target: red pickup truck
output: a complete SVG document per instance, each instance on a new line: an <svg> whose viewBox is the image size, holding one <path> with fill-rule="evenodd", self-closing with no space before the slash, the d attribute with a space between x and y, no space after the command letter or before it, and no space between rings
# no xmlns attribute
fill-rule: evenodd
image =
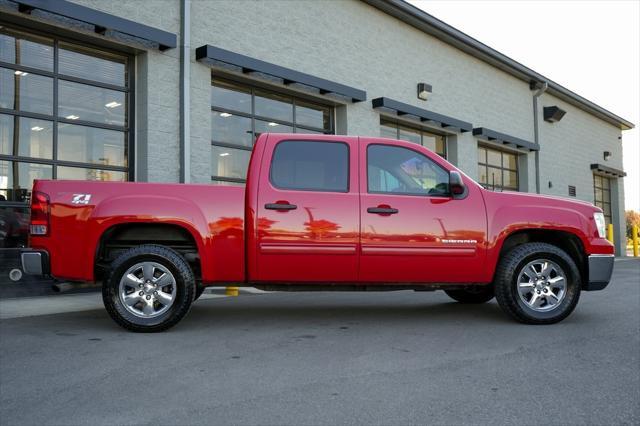
<svg viewBox="0 0 640 426"><path fill-rule="evenodd" d="M28 273L49 275L66 281L101 282L105 309L118 324L132 331L161 331L176 324L208 285L250 286L270 290L342 290L355 291L402 290L442 290L461 303L484 303L495 297L503 310L518 321L534 324L556 323L569 315L576 306L581 290L601 290L609 283L614 263L614 248L605 238L605 221L601 210L589 203L523 193L487 191L441 157L423 147L408 142L378 138L328 135L264 134L257 139L249 165L246 187L233 186L67 181L35 181L32 195L30 233L31 248L22 253L23 270Z"/></svg>

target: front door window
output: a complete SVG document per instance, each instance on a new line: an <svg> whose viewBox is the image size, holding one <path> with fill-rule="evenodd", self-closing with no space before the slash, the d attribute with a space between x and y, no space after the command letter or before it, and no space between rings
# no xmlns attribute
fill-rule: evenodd
<svg viewBox="0 0 640 426"><path fill-rule="evenodd" d="M385 193L403 195L449 195L448 185L449 174L444 169L425 156L413 150L400 147L385 145L370 145L367 152L368 164L368 193Z"/></svg>

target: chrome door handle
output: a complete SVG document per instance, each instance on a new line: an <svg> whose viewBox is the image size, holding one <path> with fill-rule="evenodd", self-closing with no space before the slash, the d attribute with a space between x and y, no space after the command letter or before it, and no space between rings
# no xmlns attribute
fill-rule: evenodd
<svg viewBox="0 0 640 426"><path fill-rule="evenodd" d="M297 206L293 204L277 203L268 203L266 204L265 205L265 209L274 210L293 210L297 209Z"/></svg>
<svg viewBox="0 0 640 426"><path fill-rule="evenodd" d="M376 214L397 214L400 210L393 208L375 207L371 207L367 209L368 214L369 213Z"/></svg>

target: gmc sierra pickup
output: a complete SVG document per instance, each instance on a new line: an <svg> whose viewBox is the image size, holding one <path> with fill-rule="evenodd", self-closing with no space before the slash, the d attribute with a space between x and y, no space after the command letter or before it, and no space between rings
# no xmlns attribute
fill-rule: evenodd
<svg viewBox="0 0 640 426"><path fill-rule="evenodd" d="M603 212L589 203L523 193L487 191L441 157L423 147L404 141L365 137L289 134L263 134L257 139L249 164L246 187L230 186L68 181L35 181L32 193L29 248L22 253L23 268L27 273L48 275L71 282L102 282L102 296L107 311L118 324L132 331L153 332L167 329L182 319L207 285L251 286L271 290L442 290L461 303L484 303L495 297L502 309L516 320L532 324L558 323L574 310L582 290L601 290L609 283L614 263L614 248L606 239Z"/></svg>

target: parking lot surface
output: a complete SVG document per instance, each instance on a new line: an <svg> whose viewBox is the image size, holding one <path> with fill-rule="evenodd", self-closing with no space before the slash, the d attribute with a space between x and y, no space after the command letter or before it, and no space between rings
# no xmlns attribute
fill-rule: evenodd
<svg viewBox="0 0 640 426"><path fill-rule="evenodd" d="M200 300L179 326L161 334L133 334L118 328L102 309L0 320L0 424L29 424L296 424L636 424L640 423L640 260L617 260L613 283L602 292L583 293L577 310L562 323L550 326L531 326L515 323L502 313L495 301L476 307L453 302L443 292L337 293L278 293Z"/></svg>

